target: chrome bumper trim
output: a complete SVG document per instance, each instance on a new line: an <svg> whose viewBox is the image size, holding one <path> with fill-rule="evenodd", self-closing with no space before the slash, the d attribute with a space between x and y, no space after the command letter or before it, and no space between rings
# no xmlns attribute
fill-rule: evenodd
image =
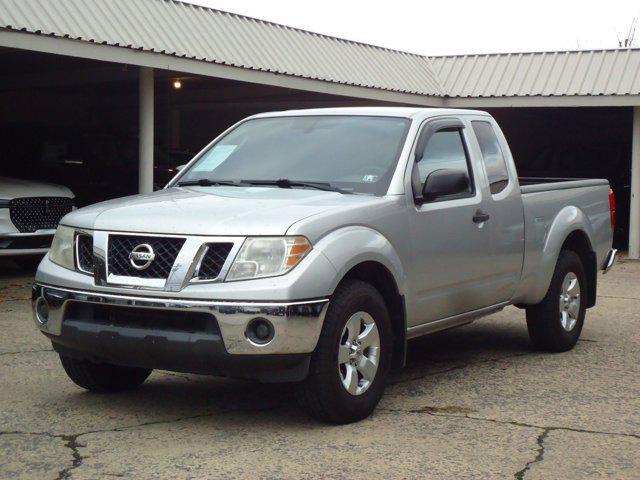
<svg viewBox="0 0 640 480"><path fill-rule="evenodd" d="M14 232L4 233L0 234L0 237L5 238L3 237L16 238L29 238L27 237L54 235L57 229L41 229L34 232Z"/></svg>
<svg viewBox="0 0 640 480"><path fill-rule="evenodd" d="M612 248L608 253L603 266L602 269L604 274L605 274L611 269L615 262L617 257L617 249Z"/></svg>
<svg viewBox="0 0 640 480"><path fill-rule="evenodd" d="M309 353L314 350L321 330L329 299L289 302L244 302L212 301L122 295L69 289L41 284L34 284L33 288L32 303L36 325L44 332L53 335L61 335L66 306L71 302L112 305L127 308L140 308L164 310L181 310L208 312L216 318L227 352L231 354L272 354ZM274 338L266 345L257 345L245 337L246 325L256 317L267 318L275 328ZM41 298L47 301L49 308L49 318L44 324L38 319L35 310L35 305Z"/></svg>

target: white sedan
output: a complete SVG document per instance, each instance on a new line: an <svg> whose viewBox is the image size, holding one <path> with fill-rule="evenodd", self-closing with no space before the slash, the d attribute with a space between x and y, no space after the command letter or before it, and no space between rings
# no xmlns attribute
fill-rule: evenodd
<svg viewBox="0 0 640 480"><path fill-rule="evenodd" d="M50 247L55 230L62 217L74 208L74 195L69 188L59 185L4 177L0 177L0 257L11 257L19 263L25 265L33 265Z"/></svg>

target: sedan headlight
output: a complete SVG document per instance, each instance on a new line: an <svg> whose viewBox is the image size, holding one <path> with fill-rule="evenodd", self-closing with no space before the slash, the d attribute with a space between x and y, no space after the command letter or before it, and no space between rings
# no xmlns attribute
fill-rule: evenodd
<svg viewBox="0 0 640 480"><path fill-rule="evenodd" d="M74 229L63 225L59 225L54 236L51 247L49 251L49 257L51 261L61 266L72 270L75 268L74 261Z"/></svg>
<svg viewBox="0 0 640 480"><path fill-rule="evenodd" d="M298 236L294 237L249 237L244 242L226 277L226 281L234 281L277 276L286 273L296 266L312 248L310 243L305 237Z"/></svg>

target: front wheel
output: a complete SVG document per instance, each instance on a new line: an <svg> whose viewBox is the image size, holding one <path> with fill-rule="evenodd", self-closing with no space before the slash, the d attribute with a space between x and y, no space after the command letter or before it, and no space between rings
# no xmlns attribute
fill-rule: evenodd
<svg viewBox="0 0 640 480"><path fill-rule="evenodd" d="M564 250L560 253L548 291L545 297L539 304L527 308L526 313L527 324L530 337L535 347L540 350L560 352L572 349L577 342L583 327L586 311L586 294L587 290L586 277L581 259L575 252Z"/></svg>
<svg viewBox="0 0 640 480"><path fill-rule="evenodd" d="M109 364L100 364L61 355L60 356L61 362L64 369L71 380L79 386L90 391L102 393L112 393L131 390L137 387L145 381L152 371L148 369L120 366Z"/></svg>
<svg viewBox="0 0 640 480"><path fill-rule="evenodd" d="M370 284L357 280L349 280L341 284L334 295L329 306L317 347L312 357L309 376L299 387L298 396L300 402L310 415L325 422L340 424L351 423L365 418L372 413L382 396L391 362L392 336L389 316L384 300L378 291Z"/></svg>

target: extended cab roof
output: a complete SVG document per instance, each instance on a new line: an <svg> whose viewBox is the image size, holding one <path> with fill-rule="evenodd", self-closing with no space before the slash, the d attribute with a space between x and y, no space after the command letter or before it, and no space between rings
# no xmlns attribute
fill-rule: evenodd
<svg viewBox="0 0 640 480"><path fill-rule="evenodd" d="M386 116L403 117L407 118L437 116L446 115L485 115L489 116L488 112L473 110L437 108L397 107L340 107L338 108L324 108L297 110L289 110L283 111L262 113L255 115L249 118L257 118L287 116L328 115L353 115Z"/></svg>

